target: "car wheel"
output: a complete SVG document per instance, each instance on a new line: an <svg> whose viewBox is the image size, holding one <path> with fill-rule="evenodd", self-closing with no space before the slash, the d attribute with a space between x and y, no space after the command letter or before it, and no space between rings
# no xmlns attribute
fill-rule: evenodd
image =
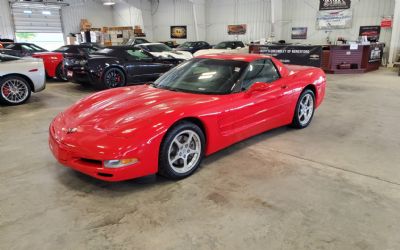
<svg viewBox="0 0 400 250"><path fill-rule="evenodd" d="M16 76L11 76L3 78L0 82L0 101L3 103L10 105L17 105L22 104L28 100L31 94L31 90L30 86L26 80L24 78Z"/></svg>
<svg viewBox="0 0 400 250"><path fill-rule="evenodd" d="M64 71L61 63L57 66L56 71L56 75L57 79L64 82L68 81L68 79Z"/></svg>
<svg viewBox="0 0 400 250"><path fill-rule="evenodd" d="M188 122L182 122L172 128L166 135L160 147L159 160L159 174L171 179L181 179L190 176L199 166L204 156L205 142L205 136L201 129L195 124Z"/></svg>
<svg viewBox="0 0 400 250"><path fill-rule="evenodd" d="M124 72L121 69L117 68L111 68L105 71L103 78L103 87L107 89L125 86L126 85L126 81Z"/></svg>
<svg viewBox="0 0 400 250"><path fill-rule="evenodd" d="M299 98L296 107L295 112L292 123L292 126L296 128L301 129L306 127L310 124L314 114L315 106L315 97L314 92L308 89L303 92L302 93Z"/></svg>

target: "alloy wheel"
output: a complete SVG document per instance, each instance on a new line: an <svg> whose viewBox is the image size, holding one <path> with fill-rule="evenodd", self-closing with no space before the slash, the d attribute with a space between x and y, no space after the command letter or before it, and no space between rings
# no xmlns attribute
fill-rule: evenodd
<svg viewBox="0 0 400 250"><path fill-rule="evenodd" d="M105 82L108 88L113 88L123 86L120 84L123 84L123 76L122 76L120 71L116 69L110 69L107 73L105 77Z"/></svg>
<svg viewBox="0 0 400 250"><path fill-rule="evenodd" d="M304 95L300 101L298 109L298 115L299 121L301 125L305 125L309 122L312 117L314 109L314 100L311 94L308 93Z"/></svg>
<svg viewBox="0 0 400 250"><path fill-rule="evenodd" d="M6 81L5 81L1 88L1 94L4 99L9 102L13 104L17 104L25 101L29 94L29 90L27 85L26 84L26 83L21 80L17 79L10 79Z"/></svg>

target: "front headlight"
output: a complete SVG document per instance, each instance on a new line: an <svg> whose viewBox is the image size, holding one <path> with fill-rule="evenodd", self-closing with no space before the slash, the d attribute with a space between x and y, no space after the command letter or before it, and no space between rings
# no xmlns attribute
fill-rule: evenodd
<svg viewBox="0 0 400 250"><path fill-rule="evenodd" d="M131 158L129 159L111 160L104 161L104 167L107 168L118 168L127 166L132 165L138 162L139 160L136 158Z"/></svg>

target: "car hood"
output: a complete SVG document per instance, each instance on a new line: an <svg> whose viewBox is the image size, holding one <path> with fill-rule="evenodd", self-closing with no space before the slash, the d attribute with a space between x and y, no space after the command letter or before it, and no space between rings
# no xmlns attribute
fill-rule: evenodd
<svg viewBox="0 0 400 250"><path fill-rule="evenodd" d="M127 126L136 127L148 126L153 123L163 115L173 115L181 112L174 112L183 107L187 110L193 110L191 107L198 105L209 105L213 102L216 102L219 98L218 96L197 94L178 92L155 88L149 85L140 85L142 86L124 87L99 92L83 99L75 104L63 113L65 126L72 128L82 126L90 126L94 129L99 130L113 131Z"/></svg>

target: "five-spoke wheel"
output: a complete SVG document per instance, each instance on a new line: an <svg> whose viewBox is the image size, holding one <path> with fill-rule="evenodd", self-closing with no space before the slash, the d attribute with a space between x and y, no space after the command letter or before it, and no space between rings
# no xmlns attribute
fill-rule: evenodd
<svg viewBox="0 0 400 250"><path fill-rule="evenodd" d="M312 90L306 89L300 96L297 104L295 113L293 118L292 125L297 128L303 128L307 127L310 123L312 119L314 113L315 103L315 96Z"/></svg>

